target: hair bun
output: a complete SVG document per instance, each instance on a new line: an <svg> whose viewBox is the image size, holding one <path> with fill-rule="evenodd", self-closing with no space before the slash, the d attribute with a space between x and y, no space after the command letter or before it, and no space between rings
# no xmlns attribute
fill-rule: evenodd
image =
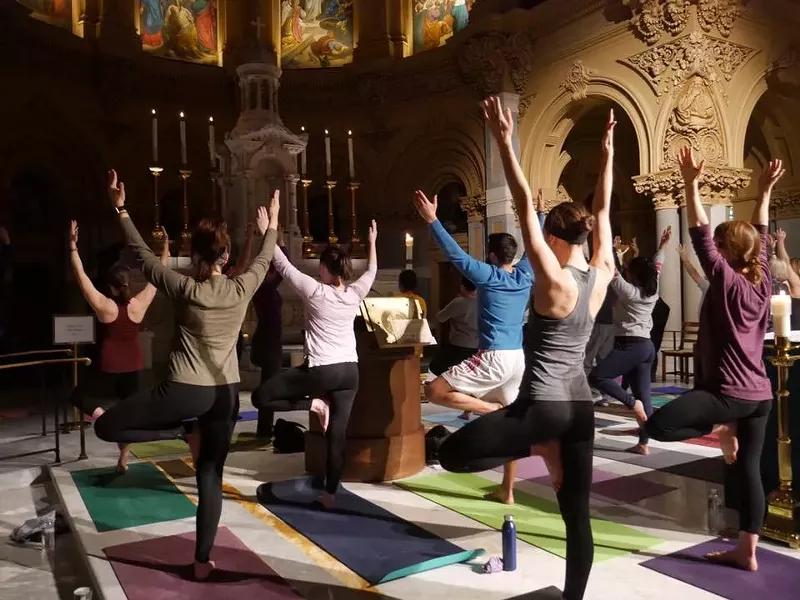
<svg viewBox="0 0 800 600"><path fill-rule="evenodd" d="M587 215L582 217L579 223L580 228L582 232L586 233L590 233L594 230L595 219L593 215Z"/></svg>

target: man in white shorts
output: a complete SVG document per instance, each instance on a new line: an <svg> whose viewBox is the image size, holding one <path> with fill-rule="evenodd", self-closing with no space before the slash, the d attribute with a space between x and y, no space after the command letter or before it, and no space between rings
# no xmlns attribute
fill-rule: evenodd
<svg viewBox="0 0 800 600"><path fill-rule="evenodd" d="M514 237L506 233L495 233L490 235L487 242L487 263L469 256L448 233L436 217L437 198L430 202L422 192L416 192L415 208L431 227L431 234L444 254L465 277L474 283L477 289L479 341L477 353L444 373L429 384L426 393L427 400L433 403L471 413L486 414L511 403L517 398L525 369L522 328L533 282L533 271L526 255L514 265L518 247ZM515 463L509 463L504 470L503 485L491 495L504 503L512 504ZM540 221L544 218L540 211Z"/></svg>

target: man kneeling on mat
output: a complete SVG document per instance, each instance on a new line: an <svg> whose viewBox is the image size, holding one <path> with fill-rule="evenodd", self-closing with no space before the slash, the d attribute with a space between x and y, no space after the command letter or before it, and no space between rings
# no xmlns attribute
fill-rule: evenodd
<svg viewBox="0 0 800 600"><path fill-rule="evenodd" d="M533 273L529 260L524 256L514 266L513 262L518 248L516 240L508 233L496 233L489 236L487 246L487 262L480 261L467 254L447 232L437 218L437 197L432 202L419 190L415 198L415 206L419 214L430 226L432 235L448 260L477 288L479 341L477 353L444 372L428 385L425 397L433 403L471 413L483 415L508 405L516 399L524 372L525 361L522 345L522 330L524 314L527 307L533 282ZM513 490L515 466L513 462L505 465L502 486L490 495L501 502L509 504L514 503ZM541 208L541 196L537 203Z"/></svg>

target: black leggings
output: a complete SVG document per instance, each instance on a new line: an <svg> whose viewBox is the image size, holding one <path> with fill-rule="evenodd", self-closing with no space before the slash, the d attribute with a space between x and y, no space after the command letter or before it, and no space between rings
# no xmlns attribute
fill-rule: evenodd
<svg viewBox="0 0 800 600"><path fill-rule="evenodd" d="M647 433L656 440L670 442L695 438L709 434L715 425L736 421L739 447L735 467L742 491L740 510L740 530L758 535L764 520L766 501L761 479L760 462L768 418L773 404L771 400L761 401L742 400L714 394L701 390L692 390L673 400L655 412L646 425Z"/></svg>
<svg viewBox="0 0 800 600"><path fill-rule="evenodd" d="M260 410L266 408L277 411L309 410L312 398L326 397L330 404L330 423L326 433L327 443L326 474L325 490L333 495L338 490L344 466L346 431L359 382L358 363L348 362L309 368L302 367L284 370L259 387L252 395L252 404Z"/></svg>
<svg viewBox="0 0 800 600"><path fill-rule="evenodd" d="M557 494L559 506L566 529L567 554L565 586L563 596L564 600L579 600L583 598L593 560L594 545L590 521L589 504L593 470L594 412L592 402L533 401L522 398L507 407L485 415L467 424L450 436L440 448L439 456L441 467L452 472L478 472L490 469L530 455L532 445L555 439L559 439L563 472L563 483Z"/></svg>
<svg viewBox="0 0 800 600"><path fill-rule="evenodd" d="M651 386L651 377L652 365L655 359L655 351L653 343L649 338L635 337L616 337L612 351L599 362L589 375L590 385L606 396L614 398L632 409L636 399L641 400L648 418L652 413ZM624 377L631 387L633 394L628 394L615 380L619 377ZM640 430L639 444L648 444L648 437L644 430Z"/></svg>
<svg viewBox="0 0 800 600"><path fill-rule="evenodd" d="M87 375L71 393L69 399L70 404L85 412L83 407L90 406L96 407L100 401L106 401L110 399L123 400L136 394L140 391L140 372L136 371L124 373L109 373L91 369ZM87 413L91 414L94 408Z"/></svg>
<svg viewBox="0 0 800 600"><path fill-rule="evenodd" d="M183 420L197 417L200 431L200 453L195 467L198 491L198 504L196 522L196 543L195 560L207 563L215 538L222 508L222 474L239 408L238 384L215 386L201 386L167 381L131 397L129 401L116 404L95 421L95 434L104 441L123 443L133 443L180 438ZM95 407L83 407L88 412L94 411Z"/></svg>

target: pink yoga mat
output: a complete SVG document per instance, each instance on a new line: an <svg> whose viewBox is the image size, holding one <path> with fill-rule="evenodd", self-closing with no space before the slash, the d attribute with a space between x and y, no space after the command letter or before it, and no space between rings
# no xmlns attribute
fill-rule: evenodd
<svg viewBox="0 0 800 600"><path fill-rule="evenodd" d="M216 569L207 580L200 582L194 581L191 564L194 556L195 537L193 533L148 539L103 549L109 560L128 600L172 600L176 598L192 598L206 600L254 599L295 600L303 597L298 594L256 554L249 549L227 528L220 526L210 558L216 563Z"/></svg>

